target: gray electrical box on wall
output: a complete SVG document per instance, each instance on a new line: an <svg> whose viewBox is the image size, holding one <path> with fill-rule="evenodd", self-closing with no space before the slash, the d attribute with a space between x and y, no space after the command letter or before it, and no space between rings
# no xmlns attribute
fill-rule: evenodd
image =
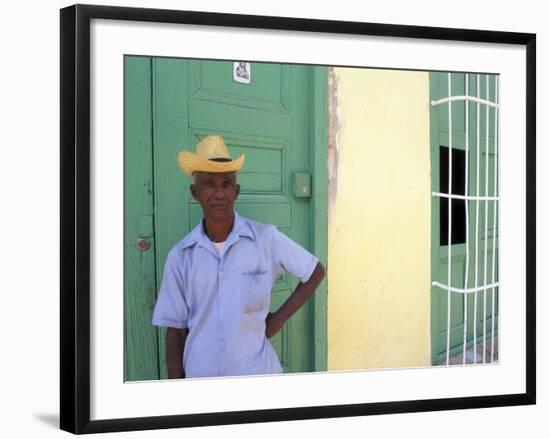
<svg viewBox="0 0 550 439"><path fill-rule="evenodd" d="M303 197L311 197L311 174L305 173L293 173L293 193L296 198Z"/></svg>

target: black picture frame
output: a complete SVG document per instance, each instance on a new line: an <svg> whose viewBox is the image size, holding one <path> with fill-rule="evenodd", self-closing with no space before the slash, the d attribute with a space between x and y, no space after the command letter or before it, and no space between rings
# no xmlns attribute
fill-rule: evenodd
<svg viewBox="0 0 550 439"><path fill-rule="evenodd" d="M60 428L76 434L151 429L338 417L535 404L536 398L536 271L536 121L536 34L353 22L183 11L102 6L74 5L60 10L60 132L61 198L60 345ZM324 406L214 413L188 414L120 419L90 420L90 214L90 23L92 19L123 20L162 23L172 23L341 34L349 34L521 45L526 47L526 167L526 364L525 393L501 395Z"/></svg>

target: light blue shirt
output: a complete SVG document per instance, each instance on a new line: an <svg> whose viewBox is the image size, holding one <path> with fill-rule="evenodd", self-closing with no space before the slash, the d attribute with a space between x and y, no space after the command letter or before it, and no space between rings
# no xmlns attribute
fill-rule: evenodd
<svg viewBox="0 0 550 439"><path fill-rule="evenodd" d="M270 342L265 335L265 320L270 308L271 290L277 276L289 272L304 282L309 279L318 262L317 258L271 225L263 224L240 216L235 212L234 225L226 240L223 251L220 255L206 234L201 223L171 249L166 260L162 282L153 316L152 323L158 326L189 329L183 356L183 363L186 377L238 376L242 375L282 373L280 362Z"/></svg>

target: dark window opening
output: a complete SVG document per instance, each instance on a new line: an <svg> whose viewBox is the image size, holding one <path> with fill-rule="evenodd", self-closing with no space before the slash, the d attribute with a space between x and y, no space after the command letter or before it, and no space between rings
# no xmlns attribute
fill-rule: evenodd
<svg viewBox="0 0 550 439"><path fill-rule="evenodd" d="M452 229L451 232L451 244L456 244L465 243L466 239L466 201L461 199L453 199L451 206ZM465 151L458 149L452 148L452 195L465 195ZM440 146L440 161L439 165L440 185L439 193L448 193L449 165L449 148L444 146ZM448 245L448 198L440 197L440 245L444 246Z"/></svg>

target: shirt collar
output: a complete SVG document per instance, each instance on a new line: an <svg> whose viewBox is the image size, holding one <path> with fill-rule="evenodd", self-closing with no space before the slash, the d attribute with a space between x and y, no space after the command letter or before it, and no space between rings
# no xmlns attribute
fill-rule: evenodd
<svg viewBox="0 0 550 439"><path fill-rule="evenodd" d="M233 227L226 240L226 247L237 241L241 237L247 237L255 241L255 235L249 222L235 211L234 212L234 222ZM211 241L206 234L203 225L203 218L199 223L183 240L180 247L183 249L191 247L199 242L206 244Z"/></svg>

